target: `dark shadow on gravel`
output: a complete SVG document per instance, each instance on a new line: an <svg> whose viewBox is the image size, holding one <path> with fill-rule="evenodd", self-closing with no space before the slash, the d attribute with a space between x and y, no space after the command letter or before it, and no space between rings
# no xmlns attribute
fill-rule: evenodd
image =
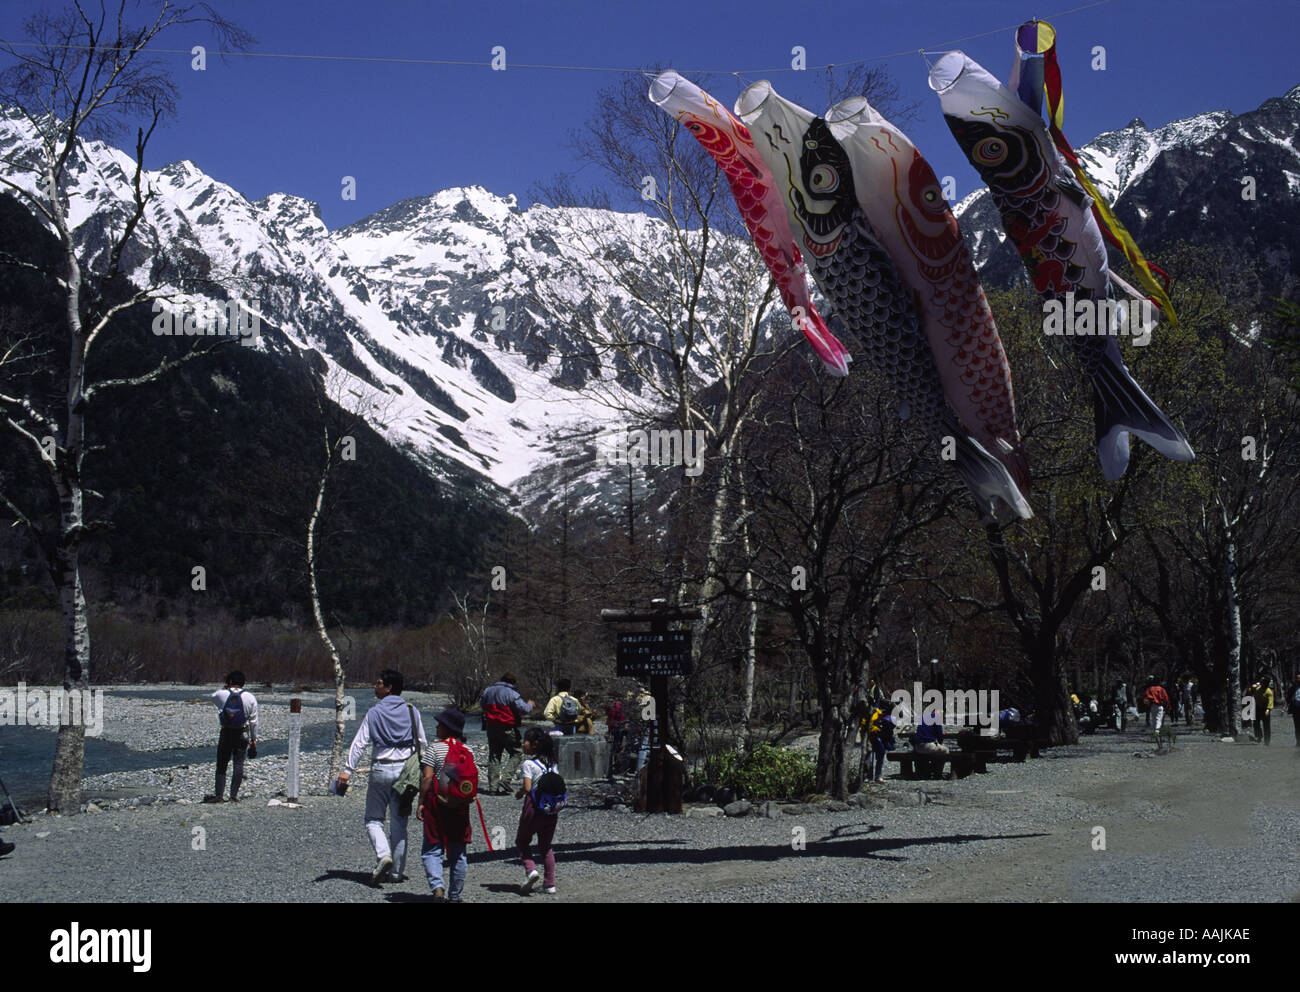
<svg viewBox="0 0 1300 992"><path fill-rule="evenodd" d="M473 853L472 857L475 864L482 864L506 861L518 861L519 857L518 850L514 846L489 852ZM597 845L576 845L574 850L584 850L590 847L613 848L622 847L640 848L651 842L634 840L632 841L612 841ZM671 840L657 841L653 843L667 845L685 845L689 842L680 838ZM557 853L564 849L563 845L557 844L553 846Z"/></svg>
<svg viewBox="0 0 1300 992"><path fill-rule="evenodd" d="M391 892L385 895L386 902L394 903L429 903L433 902L432 893Z"/></svg>
<svg viewBox="0 0 1300 992"><path fill-rule="evenodd" d="M850 836L859 833L869 834L885 829L880 825L847 824L833 828L821 841Z"/></svg>
<svg viewBox="0 0 1300 992"><path fill-rule="evenodd" d="M370 872L339 870L328 870L313 880L314 883L336 880L352 881L370 888L374 887L371 882L371 876Z"/></svg>
<svg viewBox="0 0 1300 992"><path fill-rule="evenodd" d="M513 894L519 897L520 899L531 898L531 894L527 896L521 893L517 884L497 883L485 883L479 887L497 894Z"/></svg>
<svg viewBox="0 0 1300 992"><path fill-rule="evenodd" d="M555 844L558 861L578 861L607 866L615 865L678 864L708 865L727 862L773 862L791 857L791 846L732 846L698 849L672 849L668 846L687 843L682 840L643 842L656 845L629 851L606 851L607 844ZM836 840L810 840L806 850L800 853L815 857L860 858L893 861L907 860L900 856L891 856L882 852L941 844L956 845L988 840L1030 839L1049 835L1041 832L1011 835L958 834L926 837L883 839L875 841L860 839Z"/></svg>

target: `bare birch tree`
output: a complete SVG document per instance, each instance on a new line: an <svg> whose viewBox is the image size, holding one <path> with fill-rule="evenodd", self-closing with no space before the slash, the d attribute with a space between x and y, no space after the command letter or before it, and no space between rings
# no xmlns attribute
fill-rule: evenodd
<svg viewBox="0 0 1300 992"><path fill-rule="evenodd" d="M0 43L0 52L15 61L2 75L0 101L17 107L37 140L35 189L18 178L32 170L33 162L4 159L0 187L22 201L54 236L58 245L58 263L52 267L5 255L0 262L38 272L63 300L62 329L67 345L66 389L60 400L32 394L19 379L0 382L0 417L10 439L25 445L44 467L58 501L58 522L36 519L3 493L0 500L37 543L59 597L65 626L65 690L88 690L91 671L90 632L80 570L80 546L87 527L83 478L87 417L113 394L155 381L176 366L212 351L206 347L160 361L156 367L138 375L89 381L86 362L96 345L109 337L127 311L161 295L158 282L145 275L140 286L128 278L128 259L152 194L142 183L146 145L160 121L174 112L176 91L166 71L146 51L152 42L179 25L206 24L226 48L244 48L252 38L220 17L207 3L177 4L162 0L143 25L129 24L126 0L120 0L113 14L101 3L96 14L77 1L60 12L35 14L26 24L30 43ZM83 139L105 135L134 120L146 122L137 126L130 203L122 213L102 217L99 245L83 246L69 211L67 184L81 157ZM70 723L59 727L47 803L50 812L79 812L84 751L84 726Z"/></svg>
<svg viewBox="0 0 1300 992"><path fill-rule="evenodd" d="M378 399L378 394L370 387L353 379L336 368L319 381L312 379L321 432L321 441L324 458L307 524L305 560L308 574L309 595L315 629L330 658L335 681L335 732L332 746L329 781L336 780L342 769L347 704L345 697L346 661L329 632L321 600L318 576L319 527L325 510L327 484L342 461L355 461L358 430L366 426L381 428L388 425L389 404Z"/></svg>

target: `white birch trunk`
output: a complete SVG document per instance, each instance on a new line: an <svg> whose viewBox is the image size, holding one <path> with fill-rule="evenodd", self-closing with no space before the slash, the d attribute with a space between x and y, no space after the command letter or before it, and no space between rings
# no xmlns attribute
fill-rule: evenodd
<svg viewBox="0 0 1300 992"><path fill-rule="evenodd" d="M331 658L335 681L335 732L331 751L330 772L329 782L335 781L342 770L343 746L345 735L345 669L341 658L334 643L328 633L320 603L316 566L316 527L321 514L328 476L332 463L333 450L328 446L328 433L326 445L328 455L326 465L322 473L314 506L308 522L306 555L308 570L310 599L316 631Z"/></svg>

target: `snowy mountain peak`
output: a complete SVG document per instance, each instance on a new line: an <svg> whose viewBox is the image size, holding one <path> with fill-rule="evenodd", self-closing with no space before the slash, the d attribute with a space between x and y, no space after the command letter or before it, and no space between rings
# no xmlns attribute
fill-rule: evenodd
<svg viewBox="0 0 1300 992"><path fill-rule="evenodd" d="M208 178L204 172L190 159L181 159L168 164L159 169L157 174L176 181L180 184L186 184Z"/></svg>
<svg viewBox="0 0 1300 992"><path fill-rule="evenodd" d="M267 220L291 240L299 239L313 245L328 237L329 233L321 217L319 205L315 202L290 194L272 193L252 204L267 215Z"/></svg>
<svg viewBox="0 0 1300 992"><path fill-rule="evenodd" d="M1122 129L1102 133L1078 150L1080 160L1089 177L1096 183L1108 202L1113 203L1142 176L1161 153L1171 148L1196 146L1222 130L1234 117L1229 111L1212 111L1170 123L1151 131L1140 118L1134 118Z"/></svg>

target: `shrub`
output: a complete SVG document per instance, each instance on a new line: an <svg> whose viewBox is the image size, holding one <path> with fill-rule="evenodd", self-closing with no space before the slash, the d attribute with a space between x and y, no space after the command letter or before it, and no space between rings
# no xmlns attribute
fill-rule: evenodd
<svg viewBox="0 0 1300 992"><path fill-rule="evenodd" d="M798 798L812 792L815 786L816 770L815 762L808 754L764 744L755 749L742 761L733 750L710 759L705 766L705 777L713 784L742 790L752 800L760 801Z"/></svg>

